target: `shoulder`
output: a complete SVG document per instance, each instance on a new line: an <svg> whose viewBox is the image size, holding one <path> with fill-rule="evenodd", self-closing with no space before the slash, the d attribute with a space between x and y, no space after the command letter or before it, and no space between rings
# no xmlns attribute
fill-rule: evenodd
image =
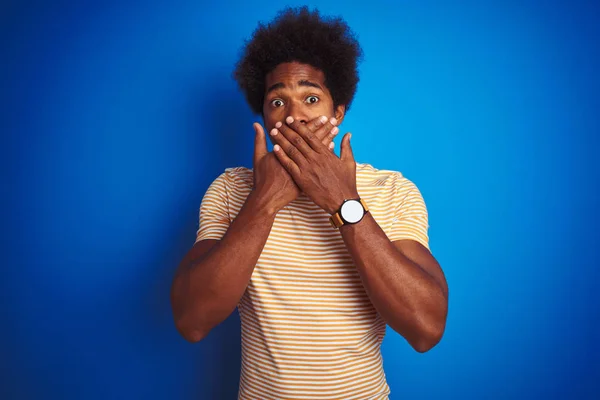
<svg viewBox="0 0 600 400"><path fill-rule="evenodd" d="M215 180L215 182L220 182L226 187L228 191L249 188L251 189L253 185L253 170L245 167L236 167L226 168Z"/></svg>
<svg viewBox="0 0 600 400"><path fill-rule="evenodd" d="M379 169L368 163L357 163L357 171L356 169L357 182L359 185L387 187L394 188L396 192L407 193L418 190L414 182L407 178L399 171L383 169Z"/></svg>

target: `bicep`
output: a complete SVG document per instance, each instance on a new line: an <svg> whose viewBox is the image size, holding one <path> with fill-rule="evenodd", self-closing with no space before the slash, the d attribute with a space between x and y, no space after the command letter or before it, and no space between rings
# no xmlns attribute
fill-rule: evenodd
<svg viewBox="0 0 600 400"><path fill-rule="evenodd" d="M440 265L428 249L416 240L406 239L391 242L395 247L408 259L430 275L438 284L441 288L446 298L448 297L448 288L446 279Z"/></svg>
<svg viewBox="0 0 600 400"><path fill-rule="evenodd" d="M215 239L204 239L196 242L186 255L184 259L186 262L186 264L194 263L200 261L205 255L209 253L212 249L219 241Z"/></svg>
<svg viewBox="0 0 600 400"><path fill-rule="evenodd" d="M196 242L190 250L186 254L181 262L177 271L177 275L191 267L191 265L198 262L203 258L218 244L219 240L213 239L204 239Z"/></svg>

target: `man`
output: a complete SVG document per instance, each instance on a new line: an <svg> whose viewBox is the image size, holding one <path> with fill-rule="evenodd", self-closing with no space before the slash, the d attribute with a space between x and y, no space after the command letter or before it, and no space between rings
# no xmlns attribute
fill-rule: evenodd
<svg viewBox="0 0 600 400"><path fill-rule="evenodd" d="M255 124L254 169L229 168L212 183L202 200L197 241L181 263L173 283L171 299L177 329L188 341L198 342L238 307L242 325L242 365L239 399L387 399L390 392L382 366L380 349L387 323L421 353L437 345L445 329L448 290L444 275L428 248L428 215L421 195L416 186L398 172L382 170L354 161L348 133L342 139L340 157L334 155L332 142L350 106L358 83L357 63L363 53L349 28L343 20L322 18L316 10L286 8L270 25L260 25L247 45L234 75L254 112L261 113L275 151L268 153L265 131L259 123Z"/></svg>

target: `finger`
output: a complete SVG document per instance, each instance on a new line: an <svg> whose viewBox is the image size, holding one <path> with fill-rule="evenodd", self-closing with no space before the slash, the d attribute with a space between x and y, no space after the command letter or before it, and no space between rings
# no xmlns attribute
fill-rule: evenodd
<svg viewBox="0 0 600 400"><path fill-rule="evenodd" d="M341 148L340 158L345 161L354 161L354 158L352 149L350 143L351 133L347 133L342 139Z"/></svg>
<svg viewBox="0 0 600 400"><path fill-rule="evenodd" d="M328 122L328 118L325 115L314 118L305 125L311 132L315 132L327 122Z"/></svg>
<svg viewBox="0 0 600 400"><path fill-rule="evenodd" d="M326 144L327 145L332 141L333 141L339 132L339 128L336 126L334 126L329 123L326 124L333 127L329 129L324 131L325 132L320 132L316 133L318 137L319 137L323 136L322 143Z"/></svg>
<svg viewBox="0 0 600 400"><path fill-rule="evenodd" d="M339 132L337 125L337 120L334 118L328 118L324 115L315 118L309 121L305 126L310 131L314 133L317 138L321 139L321 142L332 150L333 150L333 147L330 147L334 138L336 137ZM299 129L303 129L300 126Z"/></svg>
<svg viewBox="0 0 600 400"><path fill-rule="evenodd" d="M288 116L285 121L290 131L288 139L293 143L298 142L299 144L299 149L308 157L313 151L320 153L327 149L326 145L323 144L320 139L299 120L295 120L292 116ZM306 145L300 143L302 140Z"/></svg>
<svg viewBox="0 0 600 400"><path fill-rule="evenodd" d="M339 129L337 127L337 119L333 118L329 118L329 119L325 116L321 116L321 121L325 121L315 130L313 132L321 141L324 145L329 146L329 144L335 137L339 133ZM309 129L310 127L310 121L309 123Z"/></svg>
<svg viewBox="0 0 600 400"><path fill-rule="evenodd" d="M334 142L330 142L328 146L329 149L333 152L334 152L335 145Z"/></svg>
<svg viewBox="0 0 600 400"><path fill-rule="evenodd" d="M300 174L300 169L293 159L290 158L279 144L274 144L274 152L280 163L292 177L295 182L299 182Z"/></svg>
<svg viewBox="0 0 600 400"><path fill-rule="evenodd" d="M324 115L315 118L309 121L306 125L301 125L306 127L310 131L314 133L319 139L322 139L322 143L328 146L331 141L336 136L340 129L336 129L337 121L335 118L329 118ZM300 126L299 129L303 129ZM333 128L336 131L332 131Z"/></svg>
<svg viewBox="0 0 600 400"><path fill-rule="evenodd" d="M281 147L282 151L298 165L301 166L307 161L301 150L293 143L283 134L282 129L287 129L283 123L279 122L274 126L277 126L270 131L270 134L273 142ZM297 135L295 136L301 140L303 139ZM307 147L306 143L303 144Z"/></svg>
<svg viewBox="0 0 600 400"><path fill-rule="evenodd" d="M254 161L255 163L268 153L267 147L266 136L264 130L260 124L256 122L252 125L255 131L255 140Z"/></svg>
<svg viewBox="0 0 600 400"><path fill-rule="evenodd" d="M293 117L287 117L284 123L279 122L275 125L278 129L291 145L292 145L303 154L303 156L307 159L315 153L311 146L307 143L306 139L295 130L291 126L294 121ZM284 144L282 147L287 154L291 156L287 148ZM309 131L308 135L314 136L314 134ZM301 123L303 129L307 129Z"/></svg>

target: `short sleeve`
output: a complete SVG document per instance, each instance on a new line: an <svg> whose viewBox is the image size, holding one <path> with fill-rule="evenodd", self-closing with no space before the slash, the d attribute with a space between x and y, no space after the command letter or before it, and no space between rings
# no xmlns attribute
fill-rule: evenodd
<svg viewBox="0 0 600 400"><path fill-rule="evenodd" d="M196 237L196 242L206 239L213 239L220 240L226 232L230 224L229 209L228 205L227 176L224 172L212 182L204 196L200 207L199 218L199 226Z"/></svg>
<svg viewBox="0 0 600 400"><path fill-rule="evenodd" d="M414 240L420 243L429 250L428 229L428 214L425 203L420 191L415 184L405 178L401 178L397 183L394 199L395 207L393 223L389 236L390 241L394 241L406 239Z"/></svg>

